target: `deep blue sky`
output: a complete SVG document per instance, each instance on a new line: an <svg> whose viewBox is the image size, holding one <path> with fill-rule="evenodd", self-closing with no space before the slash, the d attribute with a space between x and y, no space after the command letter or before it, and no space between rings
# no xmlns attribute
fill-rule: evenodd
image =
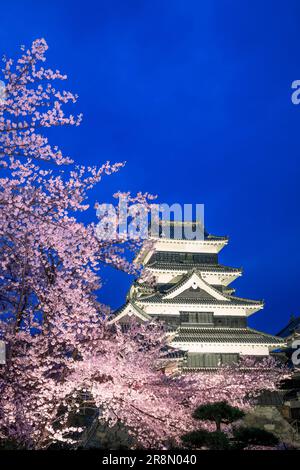
<svg viewBox="0 0 300 470"><path fill-rule="evenodd" d="M159 194L160 202L205 203L206 228L214 234L230 236L230 243L221 257L222 263L244 267L244 277L235 283L239 295L265 299L267 307L250 321L252 326L276 333L287 321L291 313L299 314L300 223L298 206L300 193L299 183L300 169L300 107L291 103L291 81L300 78L300 0L272 1L154 0L12 1L1 4L0 52L13 56L20 44L28 44L35 38L44 36L50 46L48 64L69 74L68 87L80 95L77 109L85 114L82 127L57 133L54 140L79 163L100 163L108 159L114 161L127 160L127 166L119 175L108 178L93 194L93 198L106 202L114 190L148 191ZM130 280L126 275L113 275L107 269L103 299L116 307L122 303Z"/></svg>

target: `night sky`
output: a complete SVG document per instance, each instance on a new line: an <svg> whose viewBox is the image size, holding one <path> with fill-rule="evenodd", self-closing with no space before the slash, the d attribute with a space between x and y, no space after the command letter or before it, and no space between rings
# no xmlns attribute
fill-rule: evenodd
<svg viewBox="0 0 300 470"><path fill-rule="evenodd" d="M291 103L291 82L300 78L300 0L273 1L154 0L12 1L1 4L0 52L15 56L20 44L29 45L34 38L44 37L49 44L48 65L67 73L69 77L66 87L80 95L76 110L85 114L81 128L58 130L52 140L78 163L97 164L106 161L127 161L127 165L119 174L107 178L91 195L91 207L95 200L107 202L115 190L146 191L159 195L159 202L204 203L207 230L215 235L230 235L230 243L221 254L221 263L244 268L244 276L233 283L239 295L266 301L265 309L252 317L250 325L274 334L283 327L292 313L299 315L300 224L298 207L300 192L299 184L300 168L300 107ZM106 283L101 293L101 299L116 307L122 304L131 279L125 274L114 274L107 268L104 274ZM96 219L92 209L85 216L86 223Z"/></svg>

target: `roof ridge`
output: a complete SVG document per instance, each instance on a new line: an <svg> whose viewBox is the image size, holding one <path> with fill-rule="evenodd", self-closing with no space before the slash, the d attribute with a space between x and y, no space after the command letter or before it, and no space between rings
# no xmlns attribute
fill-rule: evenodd
<svg viewBox="0 0 300 470"><path fill-rule="evenodd" d="M164 295L169 295L169 294L174 292L179 288L184 285L185 282L189 280L196 271L197 270L192 269L185 274L183 276L178 282L169 289L168 289ZM163 299L163 296L162 297Z"/></svg>
<svg viewBox="0 0 300 470"><path fill-rule="evenodd" d="M184 283L188 281L195 273L199 278L205 285L219 296L221 295L222 296L230 301L233 299L252 301L253 300L249 299L244 299L237 297L236 298L230 294L227 294L217 289L212 285L205 281L201 275L200 271L196 269L191 269L193 270L188 271L177 283L168 289L167 289L165 293L159 293L161 296L162 300L171 300L169 299L164 299L167 295L171 294L184 285ZM215 299L221 301L223 301L219 299Z"/></svg>

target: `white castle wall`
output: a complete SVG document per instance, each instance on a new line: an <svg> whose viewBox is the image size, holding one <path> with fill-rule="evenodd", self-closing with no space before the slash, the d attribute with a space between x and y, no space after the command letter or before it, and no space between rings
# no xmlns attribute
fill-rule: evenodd
<svg viewBox="0 0 300 470"><path fill-rule="evenodd" d="M228 285L241 275L241 272L231 273L224 273L220 274L211 272L206 272L201 269L201 275L206 282L212 285L222 285L226 286ZM153 269L147 267L150 273L155 276L156 282L163 284L169 283L177 276L182 276L186 274L189 270L189 269L177 271L165 271Z"/></svg>
<svg viewBox="0 0 300 470"><path fill-rule="evenodd" d="M219 306L212 304L200 304L181 305L163 304L165 305L157 304L152 304L142 303L137 300L136 303L148 314L157 316L162 315L175 315L185 311L190 312L197 312L201 311L206 312L213 312L217 316L246 316L250 315L244 307L235 306L231 305L225 306Z"/></svg>
<svg viewBox="0 0 300 470"><path fill-rule="evenodd" d="M171 344L173 346L192 353L236 353L242 355L246 355L265 356L269 354L269 349L267 345L255 345L231 343L190 343L192 342L182 343L184 342L176 343L174 340Z"/></svg>

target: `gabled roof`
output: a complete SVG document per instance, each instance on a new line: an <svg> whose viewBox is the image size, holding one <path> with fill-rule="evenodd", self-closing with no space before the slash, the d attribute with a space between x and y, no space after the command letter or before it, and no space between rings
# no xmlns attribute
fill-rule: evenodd
<svg viewBox="0 0 300 470"><path fill-rule="evenodd" d="M172 279L172 282L166 283L160 283L155 285L155 290L163 294L168 292L172 287L174 287L177 282L181 281L184 275L185 276L186 274L187 273L179 275ZM237 289L226 286L220 285L210 285L219 292L230 295L235 292L235 290Z"/></svg>
<svg viewBox="0 0 300 470"><path fill-rule="evenodd" d="M119 321L123 318L127 316L129 317L134 316L136 316L139 320L146 321L151 321L151 316L149 315L140 308L136 303L131 300L126 303L119 309L115 311L115 315L113 319L108 322L111 324L113 324Z"/></svg>
<svg viewBox="0 0 300 470"><path fill-rule="evenodd" d="M203 279L198 271L193 271L187 273L180 281L165 292L157 292L148 296L143 296L138 299L138 303L157 303L194 304L208 304L208 303L224 305L256 305L262 307L263 305L263 301L237 297L220 291L209 284Z"/></svg>
<svg viewBox="0 0 300 470"><path fill-rule="evenodd" d="M199 297L203 299L213 299L220 300L229 301L229 297L213 287L203 280L200 273L196 270L192 270L185 275L178 283L162 295L163 299L172 299L176 298L181 294L184 299L186 297L183 295L186 291L187 298L190 296L195 298ZM194 289L196 295L189 295L189 292L187 290L192 287L192 292Z"/></svg>

